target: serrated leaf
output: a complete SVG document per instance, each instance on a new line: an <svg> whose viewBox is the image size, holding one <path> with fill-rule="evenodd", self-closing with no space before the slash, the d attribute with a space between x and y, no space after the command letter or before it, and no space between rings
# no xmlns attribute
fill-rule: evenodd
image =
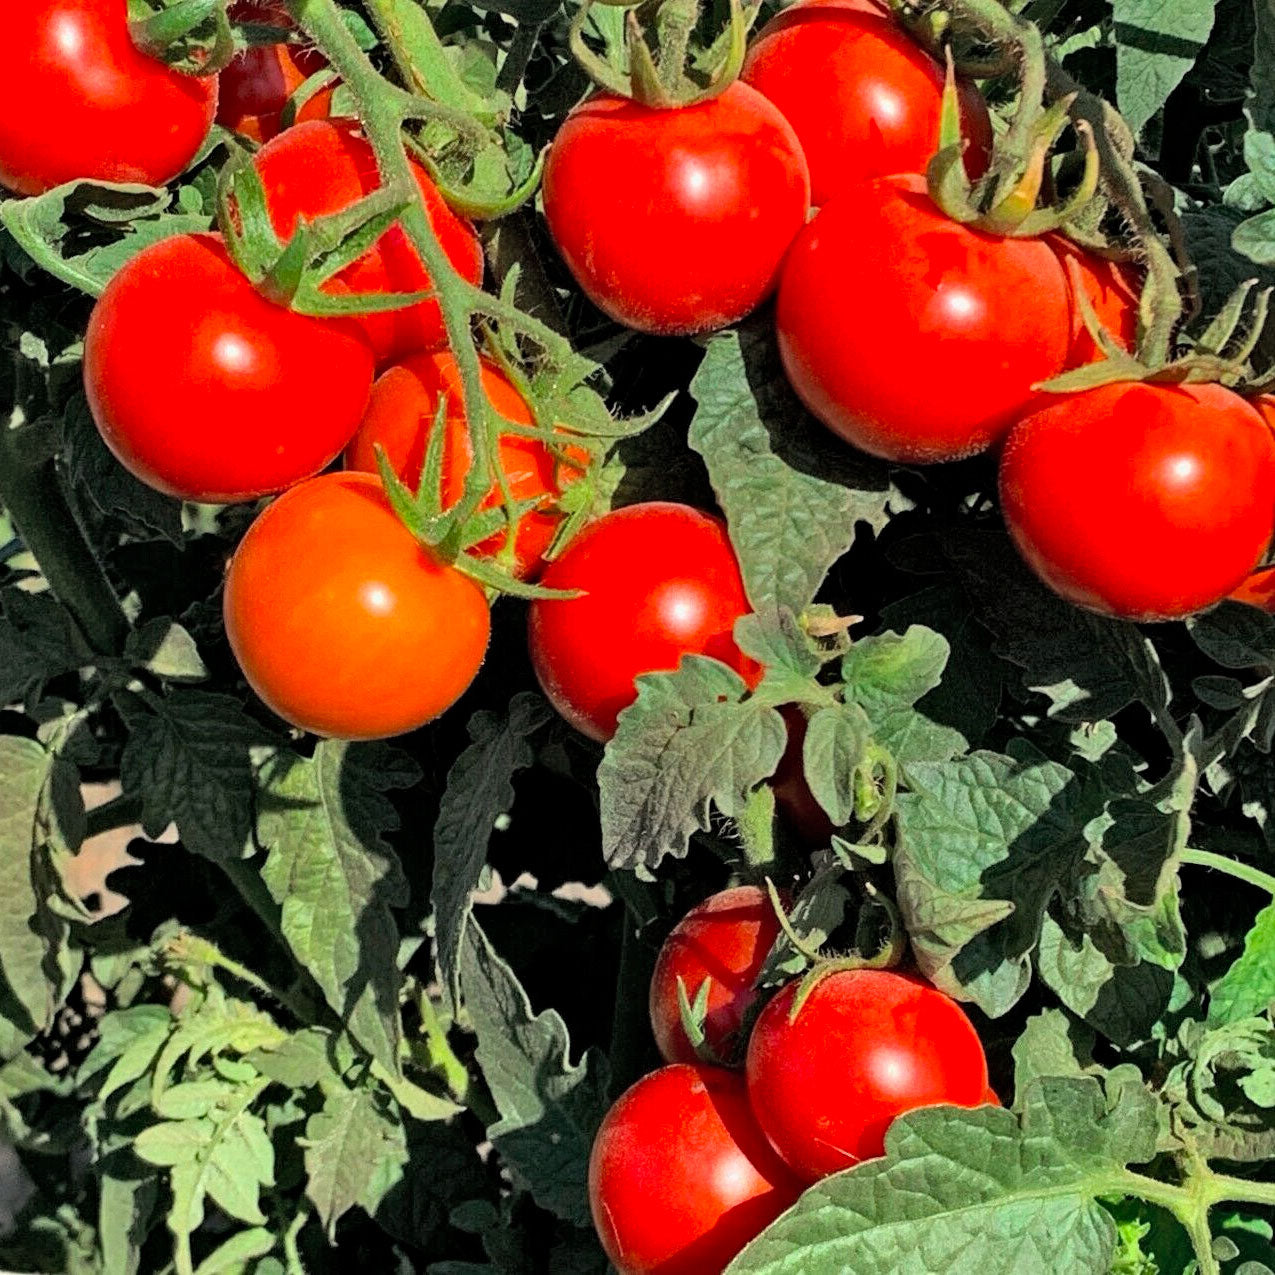
<svg viewBox="0 0 1275 1275"><path fill-rule="evenodd" d="M398 816L383 793L392 788L410 787L420 778L416 765L404 753L384 745L358 745L324 739L309 760L281 753L264 780L257 834L269 853L261 875L282 912L281 931L299 962L315 977L327 1000L360 1044L391 1073L398 1073L399 1013L398 929L391 910L406 903L406 883L400 864L383 837L398 826Z"/></svg>
<svg viewBox="0 0 1275 1275"><path fill-rule="evenodd" d="M1169 6L1162 0L1113 0L1114 33L1116 42L1117 104L1135 132L1140 132L1192 66L1204 48L1213 26L1216 0L1176 0Z"/></svg>
<svg viewBox="0 0 1275 1275"><path fill-rule="evenodd" d="M786 728L778 711L756 701L743 701L748 687L735 671L715 660L687 655L676 672L639 676L637 701L620 715L617 732L609 743L598 773L604 854L611 867L656 866L665 855L685 856L693 832L708 829L712 805L731 818L741 813L751 789L774 773L786 745Z"/></svg>
<svg viewBox="0 0 1275 1275"><path fill-rule="evenodd" d="M130 633L126 643L125 654L135 665L167 681L184 682L199 682L207 679L209 675L192 637L183 627L166 616L147 622Z"/></svg>
<svg viewBox="0 0 1275 1275"><path fill-rule="evenodd" d="M407 1161L407 1144L402 1122L386 1108L383 1099L372 1090L361 1088L328 1095L323 1108L308 1119L305 1135L306 1196L313 1202L330 1239L334 1241L336 1223L350 1208L359 1205L372 1214L391 1183L386 1181Z"/></svg>
<svg viewBox="0 0 1275 1275"><path fill-rule="evenodd" d="M459 961L464 932L470 913L472 891L477 887L496 819L510 809L514 801L513 777L535 761L528 737L550 719L550 710L542 697L524 692L515 696L504 719L486 711L475 714L468 727L472 742L453 763L435 822L433 841L435 860L431 904L435 916L437 960L442 984L454 1004L459 1002Z"/></svg>
<svg viewBox="0 0 1275 1275"><path fill-rule="evenodd" d="M497 955L479 926L473 921L467 928L462 956L462 986L464 1001L478 1039L476 1056L502 1119L487 1132L516 1180L527 1188L540 1206L575 1225L588 1225L590 1217L587 1186L587 1167L594 1134L607 1108L607 1075L604 1060L591 1050L575 1066L570 1062L567 1029L556 1010L533 1014L527 996L510 967Z"/></svg>
<svg viewBox="0 0 1275 1275"><path fill-rule="evenodd" d="M262 727L249 719L233 697L179 688L164 697L145 700L127 691L116 694L115 703L131 732L121 760L121 779L126 792L142 798L142 828L154 838L175 822L186 847L212 860L239 859L248 847L252 824L253 771L250 748L269 739Z"/></svg>
<svg viewBox="0 0 1275 1275"><path fill-rule="evenodd" d="M50 679L77 669L87 661L78 646L69 616L50 592L34 593L18 588L8 588L0 594L0 705L15 703Z"/></svg>
<svg viewBox="0 0 1275 1275"><path fill-rule="evenodd" d="M1045 1077L1081 1076L1098 1072L1092 1058L1096 1036L1085 1024L1058 1009L1048 1009L1030 1018L1013 1046L1014 1078L1016 1101L1024 1101L1032 1084Z"/></svg>
<svg viewBox="0 0 1275 1275"><path fill-rule="evenodd" d="M1258 914L1246 938L1242 954L1210 991L1208 1021L1209 1026L1220 1026L1264 1013L1275 1003L1275 902L1271 902Z"/></svg>
<svg viewBox="0 0 1275 1275"><path fill-rule="evenodd" d="M1125 1166L1152 1158L1156 1139L1154 1100L1145 1089L1121 1091L1113 1108L1096 1079L1043 1079L1030 1090L1021 1121L1008 1111L986 1107L970 1110L931 1108L912 1111L895 1122L886 1135L886 1154L812 1186L793 1208L751 1243L727 1269L729 1275L925 1275L1019 1275L1026 1270L1074 1275L1108 1275L1116 1237L1115 1225L1097 1198L1110 1192Z"/></svg>
<svg viewBox="0 0 1275 1275"><path fill-rule="evenodd" d="M811 793L834 825L839 827L849 822L855 810L854 775L866 759L872 728L859 705L851 703L818 709L809 719L802 752L804 774Z"/></svg>
<svg viewBox="0 0 1275 1275"><path fill-rule="evenodd" d="M687 441L705 460L717 499L727 518L749 599L758 611L785 605L799 614L814 597L829 568L852 545L858 521L881 528L891 490L887 467L836 444L806 413L790 389L779 362L769 324L757 323L713 336L690 389L698 404Z"/></svg>
<svg viewBox="0 0 1275 1275"><path fill-rule="evenodd" d="M220 1245L202 1261L195 1270L195 1275L225 1275L228 1271L234 1275L246 1269L248 1263L271 1252L276 1242L276 1237L267 1229L259 1227L238 1232Z"/></svg>
<svg viewBox="0 0 1275 1275"><path fill-rule="evenodd" d="M136 1275L140 1268L141 1247L152 1226L159 1197L159 1183L157 1177L120 1176L121 1162L129 1163L135 1171L139 1165L136 1159L116 1153L105 1158L99 1189L98 1218L98 1236L102 1257L103 1275Z"/></svg>

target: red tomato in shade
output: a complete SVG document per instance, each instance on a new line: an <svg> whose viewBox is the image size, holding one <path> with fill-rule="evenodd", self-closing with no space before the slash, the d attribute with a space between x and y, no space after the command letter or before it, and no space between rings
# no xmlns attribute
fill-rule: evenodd
<svg viewBox="0 0 1275 1275"><path fill-rule="evenodd" d="M354 120L316 120L294 126L267 143L253 159L266 190L271 223L282 238L290 236L299 222L342 211L380 186L374 152ZM414 292L430 289L431 281L403 228L394 225L366 253L335 277L339 289L354 293ZM429 299L399 310L356 316L382 365L404 355L441 346L446 340L438 303ZM483 278L483 255L474 227L451 211L422 167L413 165L433 230L456 271L475 285Z"/></svg>
<svg viewBox="0 0 1275 1275"><path fill-rule="evenodd" d="M472 458L471 441L464 411L460 375L455 357L448 351L416 355L385 372L374 385L366 414L344 457L347 469L378 473L374 447L381 444L395 473L415 491L419 484L429 433L443 395L447 401L441 487L443 508L451 508L461 497ZM515 539L515 574L529 579L538 573L563 516L551 508L565 486L581 475L589 457L579 448L570 449L577 466L558 460L553 451L537 440L510 434L501 437L498 454L512 494L517 501L540 500L544 507L528 512L521 521ZM481 366L482 385L499 415L516 424L533 425L533 413L498 366L483 359ZM476 552L492 555L502 550L506 537L502 531L475 545ZM495 479L481 508L494 508L501 500Z"/></svg>
<svg viewBox="0 0 1275 1275"><path fill-rule="evenodd" d="M168 494L192 501L220 503L257 499L316 473L337 457L359 424L375 372L371 352L355 326L301 315L264 299L232 263L219 235L172 236L143 249L114 275L93 310L87 330L83 370L88 403L104 440L120 461L139 479Z"/></svg>
<svg viewBox="0 0 1275 1275"><path fill-rule="evenodd" d="M983 1048L973 1025L958 1004L919 978L880 969L832 972L813 989L794 1021L790 1017L799 983L788 984L769 1003L753 1028L745 1072L753 1112L774 1149L808 1183L883 1153L885 1131L897 1116L919 1107L944 1103L972 1107L983 1103L989 1081Z"/></svg>
<svg viewBox="0 0 1275 1275"><path fill-rule="evenodd" d="M736 646L732 633L736 620L750 611L736 559L722 520L684 505L653 501L621 508L588 525L544 571L541 582L547 588L584 591L572 599L536 599L529 606L529 647L534 668L545 694L568 722L590 737L603 742L615 732L617 715L636 699L635 678L642 674L676 669L684 654L714 657L732 667L751 685L760 679L762 669Z"/></svg>
<svg viewBox="0 0 1275 1275"><path fill-rule="evenodd" d="M606 1115L596 1135L589 1163L589 1194L594 1223L606 1254L620 1275L718 1275L740 1250L794 1202L802 1187L766 1143L752 1116L743 1082L736 1073L703 1065L676 1064L652 1072L625 1092Z"/></svg>
<svg viewBox="0 0 1275 1275"><path fill-rule="evenodd" d="M423 725L449 708L469 687L484 658L490 631L489 606L481 587L416 542L392 510L379 480L364 474L332 473L304 482L285 493L257 518L235 552L225 581L224 616L229 643L251 687L274 712L304 730L345 739L367 739L397 735Z"/></svg>
<svg viewBox="0 0 1275 1275"><path fill-rule="evenodd" d="M571 111L551 146L544 172L544 209L554 241L578 283L593 302L616 321L642 331L665 335L700 333L724 327L744 317L772 292L783 257L809 211L809 177L797 138L777 108L748 86L737 82L719 96L687 108L660 110L601 93Z"/></svg>
<svg viewBox="0 0 1275 1275"><path fill-rule="evenodd" d="M785 751L771 781L777 807L792 828L803 841L812 846L829 846L836 828L811 791L805 777L803 751L808 725L807 717L798 705L785 705L780 711L787 727L788 735Z"/></svg>
<svg viewBox="0 0 1275 1275"><path fill-rule="evenodd" d="M892 18L869 0L799 0L768 22L753 42L741 78L776 105L796 131L810 169L812 201L817 207L866 179L901 173L923 173L938 148L945 72ZM976 179L987 169L992 139L990 117L977 87L963 82L959 88L967 172Z"/></svg>
<svg viewBox="0 0 1275 1275"><path fill-rule="evenodd" d="M1275 567L1264 567L1252 573L1234 590L1227 596L1231 600L1244 603L1275 614Z"/></svg>
<svg viewBox="0 0 1275 1275"><path fill-rule="evenodd" d="M282 113L289 99L307 79L327 65L321 54L300 44L282 43L252 46L241 51L220 73L220 94L216 119L224 126L261 144L280 133ZM294 25L285 10L271 4L241 3L230 6L230 17L236 21L291 29ZM294 123L330 116L333 86L328 86L311 95L298 109Z"/></svg>
<svg viewBox="0 0 1275 1275"><path fill-rule="evenodd" d="M717 893L696 906L678 923L660 949L650 987L649 1004L653 1032L661 1054L668 1062L697 1062L697 1054L682 1024L678 992L679 979L693 1005L705 980L710 984L704 1027L707 1045L718 1059L730 1060L753 1007L760 997L753 985L781 929L767 892L755 886L741 886Z"/></svg>
<svg viewBox="0 0 1275 1275"><path fill-rule="evenodd" d="M142 53L130 40L126 0L23 0L4 6L4 46L8 53L0 80L0 182L15 193L32 196L78 178L161 186L187 168L208 135L217 105L217 78L187 76Z"/></svg>
<svg viewBox="0 0 1275 1275"><path fill-rule="evenodd" d="M1056 252L1043 240L994 238L949 219L930 201L920 177L904 176L877 180L826 205L801 233L789 254L779 290L776 319L781 356L793 388L818 419L853 446L892 461L913 464L963 459L988 448L1037 400L1033 386L1063 371L1072 340L1072 307L1067 279Z"/></svg>
<svg viewBox="0 0 1275 1275"><path fill-rule="evenodd" d="M1275 442L1259 414L1235 393L1216 385L1173 386L1124 383L1067 396L1025 418L1010 434L1000 462L1000 493L1006 524L1025 559L1053 590L1079 606L1129 620L1146 621L1178 618L1215 604L1242 583L1263 556L1275 524Z"/></svg>

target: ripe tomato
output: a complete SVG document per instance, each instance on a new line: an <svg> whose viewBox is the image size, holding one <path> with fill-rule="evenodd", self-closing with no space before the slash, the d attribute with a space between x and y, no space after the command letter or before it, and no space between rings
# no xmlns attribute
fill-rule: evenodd
<svg viewBox="0 0 1275 1275"><path fill-rule="evenodd" d="M122 463L142 481L179 498L210 503L250 500L281 489L323 469L341 450L356 429L372 385L373 359L365 342L354 326L300 315L262 298L232 263L218 235L173 236L143 249L113 277L92 312L85 343L84 378L89 404L103 438Z"/></svg>
<svg viewBox="0 0 1275 1275"><path fill-rule="evenodd" d="M451 508L461 497L472 454L456 358L448 351L413 356L383 374L373 388L364 420L345 453L345 468L377 473L375 446L381 444L395 473L415 490L419 483L428 437L441 397L446 396L445 437L441 489L444 508ZM580 475L581 469L561 462L540 441L511 434L500 437L499 454L513 497L520 501L539 499L544 507L524 515L515 538L515 573L522 579L537 575L562 518L551 506L565 485ZM481 367L482 385L498 414L516 424L531 425L534 417L518 392L496 365L484 360ZM479 553L496 554L506 540L503 530L475 546ZM501 497L495 480L481 508L496 507ZM571 455L584 467L588 455L575 447Z"/></svg>
<svg viewBox="0 0 1275 1275"><path fill-rule="evenodd" d="M778 107L795 130L810 168L812 201L817 206L866 179L901 173L922 173L938 148L944 79L943 69L886 14L868 0L799 0L766 24L752 45L741 77ZM986 104L974 84L962 83L959 89L967 171L976 179L986 170L993 136Z"/></svg>
<svg viewBox="0 0 1275 1275"><path fill-rule="evenodd" d="M1217 602L1242 583L1266 550L1275 520L1275 440L1257 412L1234 393L1217 385L1116 384L1065 397L1025 418L1011 433L1000 464L1002 508L1011 534L1028 563L1057 593L1078 605L1121 618L1141 621L1182 617Z"/></svg>
<svg viewBox="0 0 1275 1275"><path fill-rule="evenodd" d="M218 123L261 144L279 134L284 106L303 82L326 65L321 53L297 44L254 45L240 52L220 73L220 97L216 118ZM236 21L287 28L294 26L285 9L276 4L248 0L231 6L230 15ZM296 122L329 117L334 88L328 85L308 98L297 112Z"/></svg>
<svg viewBox="0 0 1275 1275"><path fill-rule="evenodd" d="M746 1077L753 1111L772 1146L801 1178L812 1181L883 1153L885 1131L897 1116L918 1107L946 1103L972 1107L982 1104L988 1083L985 1055L975 1029L958 1004L918 978L880 969L833 972L816 985L794 1021L789 1018L799 983L790 983L769 1003L755 1025L748 1050Z"/></svg>
<svg viewBox="0 0 1275 1275"><path fill-rule="evenodd" d="M127 0L28 0L5 6L3 48L8 51L0 76L0 182L11 190L29 197L78 178L124 183L167 184L188 166L209 132L217 105L217 78L185 76L139 51L129 37Z"/></svg>
<svg viewBox="0 0 1275 1275"><path fill-rule="evenodd" d="M695 1062L698 1058L682 1024L678 993L679 978L692 1005L706 979L709 991L704 1027L707 1045L719 1059L729 1060L739 1042L740 1034L759 995L753 985L781 929L767 893L756 886L741 886L710 896L687 913L672 931L659 952L650 987L649 1006L653 1032L661 1054L668 1062Z"/></svg>
<svg viewBox="0 0 1275 1275"><path fill-rule="evenodd" d="M602 1122L595 1139L589 1163L589 1191L592 1216L603 1247L620 1275L718 1275L741 1249L795 1201L802 1188L768 1146L753 1120L743 1082L735 1073L702 1065L677 1064L659 1069L640 1080L620 1097Z"/></svg>
<svg viewBox="0 0 1275 1275"><path fill-rule="evenodd" d="M1275 614L1275 567L1268 566L1253 572L1234 590L1228 596L1230 600L1244 603Z"/></svg>
<svg viewBox="0 0 1275 1275"><path fill-rule="evenodd" d="M753 310L773 289L782 259L809 210L809 175L795 133L776 108L747 85L735 83L717 97L688 108L660 110L605 94L593 97L570 113L551 146L544 174L544 208L554 240L583 291L608 315L631 328L664 335L704 332L732 324Z"/></svg>
<svg viewBox="0 0 1275 1275"><path fill-rule="evenodd" d="M783 271L776 316L780 350L790 382L811 411L833 431L860 449L901 463L928 463L966 458L995 443L1034 400L1033 386L1060 373L1067 359L1072 321L1068 282L1055 251L1041 240L993 238L947 218L932 204L919 177L904 176L873 181L825 206L797 238Z"/></svg>
<svg viewBox="0 0 1275 1275"><path fill-rule="evenodd" d="M290 236L299 222L344 210L380 185L374 153L354 120L315 120L289 128L260 149L254 161L266 190L271 223L282 238ZM383 234L370 251L343 270L333 281L351 293L413 292L431 288L431 281L402 227L393 226ZM363 327L381 365L405 354L439 347L446 340L437 301L427 300L402 309L358 316L357 322ZM450 210L422 167L413 166L433 230L456 271L473 283L480 284L483 274L482 250L472 226Z"/></svg>
<svg viewBox="0 0 1275 1275"><path fill-rule="evenodd" d="M685 505L653 501L616 510L586 527L545 571L541 583L552 589L585 591L579 598L532 601L529 610L529 644L532 661L545 694L567 721L588 736L603 742L615 732L617 715L637 698L633 679L645 673L675 669L685 654L702 654L725 662L751 683L760 678L760 668L734 645L734 622L750 610L736 560L722 521Z"/></svg>
<svg viewBox="0 0 1275 1275"><path fill-rule="evenodd" d="M788 731L786 748L771 782L777 806L793 829L803 841L812 846L828 846L836 827L813 795L805 778L803 750L808 727L807 718L798 705L787 705L780 709Z"/></svg>
<svg viewBox="0 0 1275 1275"><path fill-rule="evenodd" d="M1049 241L1064 264L1070 259L1078 265L1080 285L1101 326L1129 352L1136 348L1141 281L1134 267L1112 261L1085 250L1064 238L1054 238ZM1081 366L1105 357L1089 331L1073 295L1072 320L1072 342L1067 361L1069 367Z"/></svg>
<svg viewBox="0 0 1275 1275"><path fill-rule="evenodd" d="M369 739L401 734L434 719L452 705L470 685L483 661L490 630L489 606L480 587L417 543L393 512L379 480L366 474L330 473L294 487L267 508L251 526L231 561L225 584L224 615L230 645L251 687L274 712L301 729L345 739Z"/></svg>

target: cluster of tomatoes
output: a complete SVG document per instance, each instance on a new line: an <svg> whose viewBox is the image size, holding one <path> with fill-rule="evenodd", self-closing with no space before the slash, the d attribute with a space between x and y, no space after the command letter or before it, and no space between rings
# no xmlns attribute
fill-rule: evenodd
<svg viewBox="0 0 1275 1275"><path fill-rule="evenodd" d="M620 1097L601 1124L591 1155L589 1185L593 1217L605 1249L620 1275L715 1275L809 1185L856 1162L883 1154L885 1132L897 1116L922 1106L1000 1104L988 1084L986 1059L976 1031L958 1004L917 978L887 970L836 968L784 985L764 1006L756 983L781 928L769 897L757 887L739 886L704 900L681 920L660 951L650 989L650 1015L656 1042L667 1065L643 1078ZM742 1073L728 1064L743 1057Z"/></svg>

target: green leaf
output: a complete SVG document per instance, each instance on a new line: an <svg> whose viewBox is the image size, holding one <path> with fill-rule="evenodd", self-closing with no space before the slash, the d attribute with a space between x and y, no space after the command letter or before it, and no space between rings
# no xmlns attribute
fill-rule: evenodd
<svg viewBox="0 0 1275 1275"><path fill-rule="evenodd" d="M298 961L314 976L329 1003L358 1042L391 1073L398 1073L399 1013L398 931L391 909L406 903L406 884L400 864L383 837L398 826L398 817L384 794L387 789L411 787L420 778L416 765L400 751L384 745L355 745L325 739L309 761L282 752L264 779L257 833L269 852L262 874L273 898L282 906L282 932Z"/></svg>
<svg viewBox="0 0 1275 1275"><path fill-rule="evenodd" d="M34 593L18 588L9 588L0 593L0 705L17 702L52 678L78 669L87 661L79 649L69 616L50 592Z"/></svg>
<svg viewBox="0 0 1275 1275"><path fill-rule="evenodd" d="M513 777L535 761L529 738L552 716L543 698L525 691L515 696L504 719L486 711L475 714L468 725L472 742L453 763L435 822L433 840L435 860L431 902L435 918L437 960L443 987L454 1004L459 1003L459 958L471 906L470 898L484 866L490 837L498 818L509 811L514 802Z"/></svg>
<svg viewBox="0 0 1275 1275"><path fill-rule="evenodd" d="M464 1001L478 1039L476 1056L502 1119L487 1132L517 1182L526 1187L540 1206L580 1227L590 1223L586 1169L594 1135L607 1107L607 1070L601 1056L589 1051L577 1065L570 1064L567 1029L557 1011L550 1009L536 1016L514 972L496 953L475 921L467 927L462 955L462 986Z"/></svg>
<svg viewBox="0 0 1275 1275"><path fill-rule="evenodd" d="M142 249L171 235L208 230L212 220L208 214L170 213L170 192L142 185L76 181L55 188L37 197L0 201L0 222L38 265L66 283L94 297L99 296L114 273ZM114 229L118 236L103 242L100 235L89 237L82 233L86 225ZM67 251L71 243L80 247L81 251Z"/></svg>
<svg viewBox="0 0 1275 1275"><path fill-rule="evenodd" d="M1117 105L1136 134L1161 107L1203 51L1213 26L1216 0L1175 0L1170 6L1161 0L1113 0L1114 33L1117 45Z"/></svg>
<svg viewBox="0 0 1275 1275"><path fill-rule="evenodd" d="M116 693L115 705L131 731L121 762L121 779L126 792L142 798L142 825L148 836L157 837L174 822L186 847L193 852L216 861L243 857L251 834L253 776L250 749L269 739L263 728L246 716L235 698L201 691L175 689L166 696L142 698L129 692Z"/></svg>
<svg viewBox="0 0 1275 1275"><path fill-rule="evenodd" d="M656 866L666 854L684 857L693 832L709 827L711 805L732 819L741 813L751 789L774 773L786 745L786 729L779 712L755 700L743 700L748 688L738 674L720 662L700 656L686 656L676 672L639 676L637 701L620 715L618 730L608 745L598 773L604 854L611 867Z"/></svg>
<svg viewBox="0 0 1275 1275"><path fill-rule="evenodd" d="M860 520L880 529L891 492L887 468L836 443L804 411L784 378L768 323L756 323L715 335L689 389L699 405L689 433L689 445L704 458L718 501L725 514L750 600L757 611L785 605L798 614L810 603L832 564L851 546Z"/></svg>
<svg viewBox="0 0 1275 1275"><path fill-rule="evenodd" d="M968 749L967 741L959 732L935 722L914 707L921 698L940 684L951 651L944 636L923 625L913 625L902 635L889 633L857 640L843 658L841 669L846 699L859 705L869 720L875 740L889 750L901 768L920 761L945 761Z"/></svg>
<svg viewBox="0 0 1275 1275"><path fill-rule="evenodd" d="M1275 902L1271 902L1259 913L1246 937L1243 953L1210 991L1208 1018L1208 1026L1220 1026L1264 1013L1275 1003Z"/></svg>
<svg viewBox="0 0 1275 1275"><path fill-rule="evenodd" d="M1014 1045L1013 1050L1016 1102L1023 1101L1034 1082L1046 1077L1082 1076L1100 1071L1093 1062L1094 1034L1086 1025L1059 1009L1048 1009L1030 1018Z"/></svg>
<svg viewBox="0 0 1275 1275"><path fill-rule="evenodd" d="M859 705L851 703L819 709L810 717L803 745L803 769L810 791L834 825L841 826L849 822L856 808L852 777L866 759L871 736L870 724Z"/></svg>
<svg viewBox="0 0 1275 1275"><path fill-rule="evenodd" d="M276 1237L267 1229L258 1227L237 1232L206 1257L195 1270L195 1275L236 1275L245 1269L246 1264L269 1253L275 1247Z"/></svg>
<svg viewBox="0 0 1275 1275"><path fill-rule="evenodd" d="M382 1097L369 1088L329 1094L322 1109L308 1119L305 1135L306 1196L313 1202L331 1241L335 1238L336 1223L351 1208L358 1205L373 1214L382 1198L395 1181L407 1159L407 1145L402 1121L388 1109Z"/></svg>
<svg viewBox="0 0 1275 1275"><path fill-rule="evenodd" d="M120 1176L118 1169L126 1163L136 1170L139 1162L131 1155L117 1152L105 1159L99 1190L98 1233L102 1256L103 1275L136 1275L140 1269L141 1247L151 1229L159 1198L157 1177Z"/></svg>
<svg viewBox="0 0 1275 1275"><path fill-rule="evenodd" d="M183 682L198 682L206 680L209 674L192 637L183 627L165 616L145 623L131 632L126 642L125 656L137 666L166 681Z"/></svg>
<svg viewBox="0 0 1275 1275"><path fill-rule="evenodd" d="M928 1275L1021 1275L1026 1270L1084 1275L1108 1275L1117 1229L1097 1198L1111 1192L1125 1165L1151 1159L1156 1147L1155 1099L1144 1089L1124 1088L1112 1101L1095 1079L1039 1080L1029 1092L1021 1121L1008 1111L986 1107L968 1111L946 1107L916 1110L898 1119L887 1133L885 1155L818 1183L728 1266L730 1275Z"/></svg>

